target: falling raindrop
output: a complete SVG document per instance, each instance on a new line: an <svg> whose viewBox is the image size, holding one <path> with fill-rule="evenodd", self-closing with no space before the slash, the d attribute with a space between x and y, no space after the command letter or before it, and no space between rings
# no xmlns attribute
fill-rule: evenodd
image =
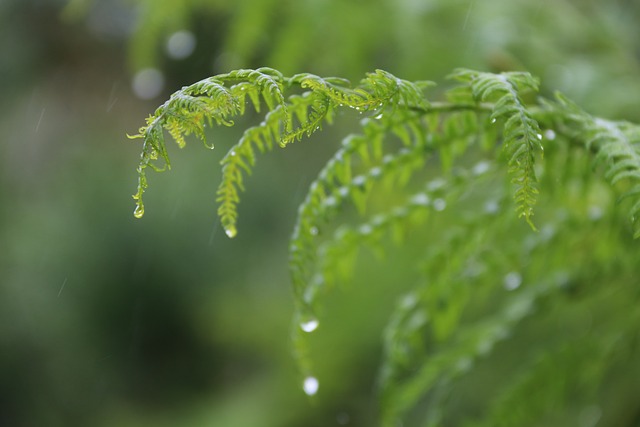
<svg viewBox="0 0 640 427"><path fill-rule="evenodd" d="M318 390L319 386L319 382L318 382L317 378L313 377L314 376L309 376L304 379L303 385L303 389L306 395L312 396L316 394Z"/></svg>
<svg viewBox="0 0 640 427"><path fill-rule="evenodd" d="M300 323L300 328L305 332L310 333L314 331L318 328L319 324L319 321L315 318L309 318L309 319Z"/></svg>
<svg viewBox="0 0 640 427"><path fill-rule="evenodd" d="M515 289L519 288L522 282L522 276L517 272L511 272L507 274L506 274L503 281L504 288L509 291L515 290Z"/></svg>

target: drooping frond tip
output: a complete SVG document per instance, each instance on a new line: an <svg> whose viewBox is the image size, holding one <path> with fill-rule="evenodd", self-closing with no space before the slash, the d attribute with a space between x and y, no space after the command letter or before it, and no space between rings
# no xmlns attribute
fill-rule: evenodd
<svg viewBox="0 0 640 427"><path fill-rule="evenodd" d="M490 119L493 124L499 120L504 121L503 136L503 150L507 157L511 181L515 186L514 199L516 203L516 211L519 217L523 217L531 227L535 229L532 218L539 191L534 167L536 151L544 151L541 143L542 137L539 125L521 98L521 93L528 91L538 91L539 81L528 73L522 72L509 72L496 74L460 69L454 73L452 77L469 85L473 96L478 101L488 101L493 103Z"/></svg>
<svg viewBox="0 0 640 427"><path fill-rule="evenodd" d="M336 78L323 78L310 74L300 74L287 78L276 70L265 68L254 70L239 70L205 79L176 92L147 119L147 123L134 138L143 138L143 150L138 169L139 181L138 190L134 197L138 203L134 215L139 218L144 214L143 194L147 187L146 168L151 167L155 170L162 170L154 162L161 158L166 166L170 166L163 133L166 129L180 147L186 145L185 136L192 134L206 143L205 125L233 125L232 117L245 113L245 98L249 99L258 113L265 104L268 111L262 123L246 130L238 143L230 149L222 161L223 177L217 192L218 212L227 236L234 237L237 233L237 206L240 200L239 193L244 190L243 176L250 174L256 160L256 150L262 152L297 141L319 130L324 123L331 123L335 109L342 107L354 108L362 112L379 112L387 108L412 107L427 108L422 91L430 82L408 82L381 70L368 74L358 87L352 88L347 80ZM286 90L296 86L303 89L303 93L286 94Z"/></svg>

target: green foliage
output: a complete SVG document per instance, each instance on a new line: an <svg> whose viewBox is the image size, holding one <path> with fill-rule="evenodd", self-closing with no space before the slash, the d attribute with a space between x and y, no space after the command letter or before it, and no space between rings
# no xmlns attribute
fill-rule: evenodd
<svg viewBox="0 0 640 427"><path fill-rule="evenodd" d="M165 129L182 148L189 133L205 141L205 125L233 125L233 118L244 113L247 102L259 113L266 110L262 123L248 129L222 160L222 179L218 190L219 216L229 238L237 233L237 208L245 178L254 168L258 154L302 140L333 121L343 108L362 113L359 132L348 135L314 181L300 207L290 244L290 269L296 306L293 341L303 377L316 376L310 343L332 288L353 281L360 251L366 247L381 263L392 247L423 239L425 252L414 261L422 277L400 298L384 332L384 351L378 378L381 425L393 426L407 419L427 425L534 425L563 422L563 416L579 410L568 405L570 395L577 396L570 404L591 405L605 393L598 385L619 366L632 363L634 335L640 317L636 308L631 314L607 310L624 301L637 301L638 293L631 287L633 263L624 258L609 267L591 249L595 244L607 248L631 245L628 235L640 236L640 128L632 123L610 121L589 115L560 94L553 100L531 100L539 81L526 72L489 73L458 69L451 77L457 82L438 99L428 100L425 93L432 83L405 81L379 69L354 86L344 79L302 74L286 77L274 69L239 70L209 78L175 92L148 120L137 136L143 139L135 215L144 214L143 194L147 186L146 167L162 171L156 160L170 166L163 135ZM505 360L505 375L474 397L482 409L476 414L456 412L456 394L473 375L482 375L484 360ZM568 339L552 329L547 339L523 344L518 337L540 334L541 327L578 315L579 309L589 311L598 327ZM594 285L608 267L618 272L617 291ZM611 207L609 195L617 192L632 205L623 209ZM594 264L593 277L583 277L584 263ZM577 252L570 260L562 256L568 244ZM601 167L609 188L592 171ZM534 205L538 213L539 232L533 224ZM516 363L507 359L516 352L522 360ZM619 221L622 212L631 221ZM608 306L600 302L618 301Z"/></svg>

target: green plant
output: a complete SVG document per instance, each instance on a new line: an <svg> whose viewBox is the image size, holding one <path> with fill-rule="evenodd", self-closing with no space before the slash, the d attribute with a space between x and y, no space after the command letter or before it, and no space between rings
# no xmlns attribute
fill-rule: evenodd
<svg viewBox="0 0 640 427"><path fill-rule="evenodd" d="M451 75L454 84L431 101L424 94L434 83L404 81L381 69L369 74L355 87L345 80L300 73L288 78L272 68L236 71L211 77L177 91L148 118L136 137L143 140L135 216L143 216L148 166L157 171L170 166L164 138L165 129L182 148L191 133L205 142L207 125L232 126L250 103L258 113L267 110L261 123L248 129L222 160L222 180L217 192L218 214L228 237L237 235L237 208L246 175L251 173L259 153L286 146L312 135L350 108L361 115L358 132L348 135L311 185L300 208L290 244L290 268L296 308L293 343L302 374L311 383L317 381L308 341L321 320L326 297L337 284L352 280L359 250L366 247L382 260L390 248L412 245L423 249L414 262L420 274L414 286L405 286L383 336L383 354L378 381L381 425L392 426L402 419L424 425L562 425L569 419L587 420L579 425L594 425L613 403L606 399L610 392L623 393L634 388L620 377L621 370L636 379L640 373L635 361L640 315L634 270L637 260L633 237L640 237L640 126L591 116L559 93L554 99L536 98L539 80L524 72L490 73L459 69ZM487 374L488 360L504 370L489 384L477 379ZM630 425L630 415L605 415L612 425ZM305 391L316 394L314 384Z"/></svg>

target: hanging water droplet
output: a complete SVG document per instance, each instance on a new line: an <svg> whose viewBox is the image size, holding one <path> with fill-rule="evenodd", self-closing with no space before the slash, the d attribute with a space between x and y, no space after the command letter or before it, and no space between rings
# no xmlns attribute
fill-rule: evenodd
<svg viewBox="0 0 640 427"><path fill-rule="evenodd" d="M493 124L496 123L496 118L492 118L494 119L491 119L491 123Z"/></svg>
<svg viewBox="0 0 640 427"><path fill-rule="evenodd" d="M319 386L319 382L318 382L317 378L313 377L314 376L309 376L304 379L303 386L303 390L307 395L312 396L316 394L318 390Z"/></svg>
<svg viewBox="0 0 640 427"><path fill-rule="evenodd" d="M230 154L230 156L236 156L236 152L235 151L231 151Z"/></svg>
<svg viewBox="0 0 640 427"><path fill-rule="evenodd" d="M556 136L556 133L551 129L547 129L544 134L546 139L551 140L555 140Z"/></svg>
<svg viewBox="0 0 640 427"><path fill-rule="evenodd" d="M542 140L542 135L538 133L537 135L536 133L536 135L539 140Z"/></svg>
<svg viewBox="0 0 640 427"><path fill-rule="evenodd" d="M312 317L300 323L300 328L305 332L310 333L314 331L318 328L319 324L319 321L315 318Z"/></svg>
<svg viewBox="0 0 640 427"><path fill-rule="evenodd" d="M439 212L444 210L446 207L446 201L443 199L439 198L435 200L434 199L433 205L434 209Z"/></svg>
<svg viewBox="0 0 640 427"><path fill-rule="evenodd" d="M134 217L137 218L142 218L144 214L144 209L143 205L139 204L138 204L135 209L134 212Z"/></svg>
<svg viewBox="0 0 640 427"><path fill-rule="evenodd" d="M519 288L522 282L522 276L517 272L511 272L507 274L506 274L503 281L504 288L509 291L515 290L515 289Z"/></svg>
<svg viewBox="0 0 640 427"><path fill-rule="evenodd" d="M374 117L374 119L378 120L382 119L383 115L382 113L379 114Z"/></svg>
<svg viewBox="0 0 640 427"><path fill-rule="evenodd" d="M237 230L235 226L234 225L230 225L226 227L225 228L225 234L230 238L234 238L237 234Z"/></svg>
<svg viewBox="0 0 640 427"><path fill-rule="evenodd" d="M316 236L319 234L319 231L317 227L313 226L311 227L310 227L309 231L311 235Z"/></svg>

